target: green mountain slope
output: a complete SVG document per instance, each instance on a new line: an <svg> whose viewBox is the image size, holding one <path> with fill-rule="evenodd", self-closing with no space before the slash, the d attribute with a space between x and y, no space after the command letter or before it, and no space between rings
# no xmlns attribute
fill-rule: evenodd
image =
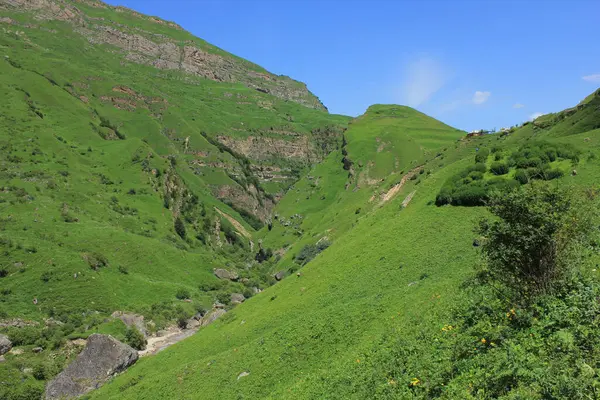
<svg viewBox="0 0 600 400"><path fill-rule="evenodd" d="M47 382L78 354L78 340L98 331L132 343L136 333L110 314L117 310L143 314L149 333L186 323L191 316L224 306L228 313L193 336L156 355L146 357L90 396L94 398L452 398L486 396L471 387L482 366L473 367L473 376L455 369L454 349L480 345L456 333L460 346L448 345L446 333L457 323L460 308L474 299L464 290L479 259L474 245L480 242L472 230L487 212L482 206L492 188L514 187L540 179L586 187L600 183L600 91L596 91L575 107L493 135L470 136L406 106L373 105L359 118L331 115L303 83L274 74L192 36L174 23L93 0L0 0L0 250L0 334L8 334L16 348L0 361L0 398L39 398ZM215 268L224 268L240 276L235 279L216 279ZM248 298L242 305L231 304L234 292ZM557 340L570 344L571 326ZM568 362L582 368L580 355ZM474 354L473 363L489 361Z"/></svg>
<svg viewBox="0 0 600 400"><path fill-rule="evenodd" d="M257 249L256 232L268 218L277 198L310 167L340 145L348 117L329 115L303 84L270 74L259 67L197 39L173 24L96 2L29 1L0 1L1 48L0 73L0 212L0 288L0 329L28 351L25 355L12 357L0 366L1 381L26 382L14 390L43 390L44 379L55 375L73 354L66 339L84 337L96 330L124 338L125 326L107 318L115 309L143 314L156 330L211 307L217 297L228 298L230 293L243 293L248 297L273 283L269 262L259 265L254 260ZM182 52L180 67L161 64L169 60L152 45L164 48L176 47ZM243 282L220 282L213 274L214 267L239 271ZM49 372L36 381L28 369L44 364ZM37 344L49 350L33 356L29 350ZM25 319L25 329L14 329L5 325L19 324L15 319ZM186 61L185 51L192 51L193 57ZM117 36L126 42L113 42Z"/></svg>
<svg viewBox="0 0 600 400"><path fill-rule="evenodd" d="M507 153L531 142L528 125L507 135L499 134L468 138L409 109L393 106L376 106L352 123L346 134L347 156L352 157L353 139L363 141L364 153L378 158L377 145L385 132L398 139L398 148L415 150L406 153L397 169L420 165L426 172L401 186L397 195L376 206L369 202L373 188L364 185L357 190L360 173L349 175L341 164L342 153L333 154L288 192L276 209L283 224L275 222L271 231L265 234L265 242L278 246L296 236L298 243L279 261L278 269L289 267L302 244L314 244L327 235L332 244L299 271L234 310L224 319L153 358L145 360L95 393L93 398L159 398L170 395L182 398L195 398L199 393L218 398L387 398L422 397L414 379L434 384L435 374L453 365L445 348L435 349L434 341L442 341L444 328L456 322L456 308L466 301L461 287L477 260L472 230L486 210L479 207L436 207L434 199L445 181L471 164L479 148L502 147ZM577 166L578 174L561 178L566 182L589 185L598 179L600 138L591 131L555 138L542 132L541 139L574 145L584 153ZM412 139L419 144L418 125L412 135L404 134L398 114L424 121L423 132L430 132L438 127L437 135L422 135L430 145L409 146ZM460 381L451 393L468 393L468 381ZM375 167L366 156L358 170L362 173ZM306 217L288 216L295 208L306 213ZM403 201L416 190L409 204ZM410 348L427 352L412 354ZM392 357L405 357L404 364ZM357 145L357 159L362 156ZM364 208L355 214L355 207ZM239 377L244 371L250 375Z"/></svg>

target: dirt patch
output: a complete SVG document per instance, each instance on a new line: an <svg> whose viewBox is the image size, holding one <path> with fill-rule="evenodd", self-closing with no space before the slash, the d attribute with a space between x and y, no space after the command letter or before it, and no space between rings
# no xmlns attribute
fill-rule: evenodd
<svg viewBox="0 0 600 400"><path fill-rule="evenodd" d="M252 238L251 234L235 219L234 218L215 207L215 210L229 221L239 233L248 239Z"/></svg>
<svg viewBox="0 0 600 400"><path fill-rule="evenodd" d="M412 192L403 200L402 205L403 208L407 207L410 202L416 193L416 190Z"/></svg>
<svg viewBox="0 0 600 400"><path fill-rule="evenodd" d="M413 169L403 176L400 182L394 186L384 194L382 196L380 204L387 202L393 198L397 194L407 181L420 171L423 166L418 166Z"/></svg>

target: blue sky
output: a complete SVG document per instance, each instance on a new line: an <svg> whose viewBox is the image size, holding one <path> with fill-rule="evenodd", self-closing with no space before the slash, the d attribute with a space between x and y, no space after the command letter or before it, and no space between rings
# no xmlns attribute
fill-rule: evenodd
<svg viewBox="0 0 600 400"><path fill-rule="evenodd" d="M306 83L333 113L359 116L372 103L393 103L410 105L453 126L467 130L508 126L525 121L537 114L558 111L574 105L600 86L600 42L598 34L600 2L596 0L546 1L454 1L446 0L430 1L254 0L108 0L112 4L125 6L178 23L192 33L225 50L254 62L277 74L283 74Z"/></svg>

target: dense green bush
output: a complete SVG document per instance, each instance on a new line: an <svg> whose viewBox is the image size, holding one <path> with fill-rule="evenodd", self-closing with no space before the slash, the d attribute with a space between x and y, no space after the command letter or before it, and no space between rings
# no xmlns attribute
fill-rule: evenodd
<svg viewBox="0 0 600 400"><path fill-rule="evenodd" d="M186 237L186 229L184 224L180 217L177 217L174 222L174 228L177 234L183 239L187 238Z"/></svg>
<svg viewBox="0 0 600 400"><path fill-rule="evenodd" d="M482 148L478 150L475 157L475 162L478 163L485 163L490 153L490 151L486 148Z"/></svg>
<svg viewBox="0 0 600 400"><path fill-rule="evenodd" d="M527 300L533 296L550 291L571 273L598 234L598 213L597 202L590 199L596 195L588 194L587 198L572 188L561 188L541 183L522 187L518 190L502 193L494 192L490 194L488 202L490 212L498 218L492 221L486 220L481 221L478 232L485 239L481 248L487 262L485 272L494 280L501 284L511 298Z"/></svg>
<svg viewBox="0 0 600 400"><path fill-rule="evenodd" d="M127 344L134 348L138 350L142 350L146 348L147 341L144 336L135 326L130 326L127 330L125 334L125 339Z"/></svg>
<svg viewBox="0 0 600 400"><path fill-rule="evenodd" d="M192 298L191 297L189 290L186 288L179 288L176 293L176 298L180 300L184 300Z"/></svg>
<svg viewBox="0 0 600 400"><path fill-rule="evenodd" d="M302 265L304 265L310 261L331 244L326 240L320 240L317 244L313 244L305 245L296 256L295 259L296 262Z"/></svg>
<svg viewBox="0 0 600 400"><path fill-rule="evenodd" d="M502 162L494 162L490 167L490 172L491 172L495 175L503 175L508 174L509 170L509 166L506 163Z"/></svg>

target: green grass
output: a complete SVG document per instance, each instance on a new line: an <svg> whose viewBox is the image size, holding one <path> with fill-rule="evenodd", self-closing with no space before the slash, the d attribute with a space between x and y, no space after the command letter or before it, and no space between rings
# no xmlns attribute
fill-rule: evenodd
<svg viewBox="0 0 600 400"><path fill-rule="evenodd" d="M91 398L196 398L200 392L207 398L394 398L393 385L405 388L420 374L418 362L404 368L393 364L394 380L375 364L399 353L398 337L411 342L433 338L457 318L455 311L468 297L460 288L478 260L473 244L473 228L486 211L480 207L435 207L435 198L446 181L472 164L477 150L498 148L506 161L520 147L539 140L571 145L581 151L577 165L565 160L552 163L567 173L556 182L590 186L600 181L600 133L596 92L573 110L545 116L510 133L468 138L461 132L406 106L374 105L357 119L333 115L251 89L242 82L218 82L129 62L113 46L89 44L68 22L34 19L32 13L9 12L21 26L8 25L0 43L8 58L0 60L0 264L6 276L1 277L0 318L57 319L66 321L65 328L32 328L33 337L20 347L29 350L37 341L61 354L45 378L37 380L22 369L50 361L50 351L22 357L11 355L0 366L1 381L24 382L22 389L37 393L71 356L63 340L100 332L124 338L124 324L107 318L115 309L141 313L161 327L210 305L217 296L250 288L242 282L219 285L212 268L235 269L263 290L196 335L155 356L144 359L93 394ZM231 55L186 33L130 13L77 4L88 17L103 17L141 35L160 33L180 42L191 40L208 52L228 58L245 71L264 72L262 68ZM304 139L308 149L293 157L277 152L263 153L260 145L243 155L237 150L250 136L261 143L289 144ZM332 244L303 267L293 261L302 249L323 239ZM264 263L255 263L249 240L280 255ZM241 214L258 210L270 226L255 230ZM215 208L234 218L252 237L244 238ZM260 169L277 168L283 178L272 180L259 178ZM439 360L434 347L419 347L430 366ZM186 240L175 233L174 219L185 220ZM276 285L271 274L281 271L295 272ZM189 291L192 303L175 299L179 290ZM272 195L282 196L272 210L265 205ZM94 269L93 257L107 260L106 265ZM117 91L120 86L135 90L135 95ZM382 200L393 187L399 190L386 201ZM217 141L223 135L235 149ZM458 390L466 390L467 381L458 383ZM213 232L218 219L222 231ZM405 208L402 201L415 195ZM236 379L244 370L251 375ZM493 164L493 152L485 162Z"/></svg>

